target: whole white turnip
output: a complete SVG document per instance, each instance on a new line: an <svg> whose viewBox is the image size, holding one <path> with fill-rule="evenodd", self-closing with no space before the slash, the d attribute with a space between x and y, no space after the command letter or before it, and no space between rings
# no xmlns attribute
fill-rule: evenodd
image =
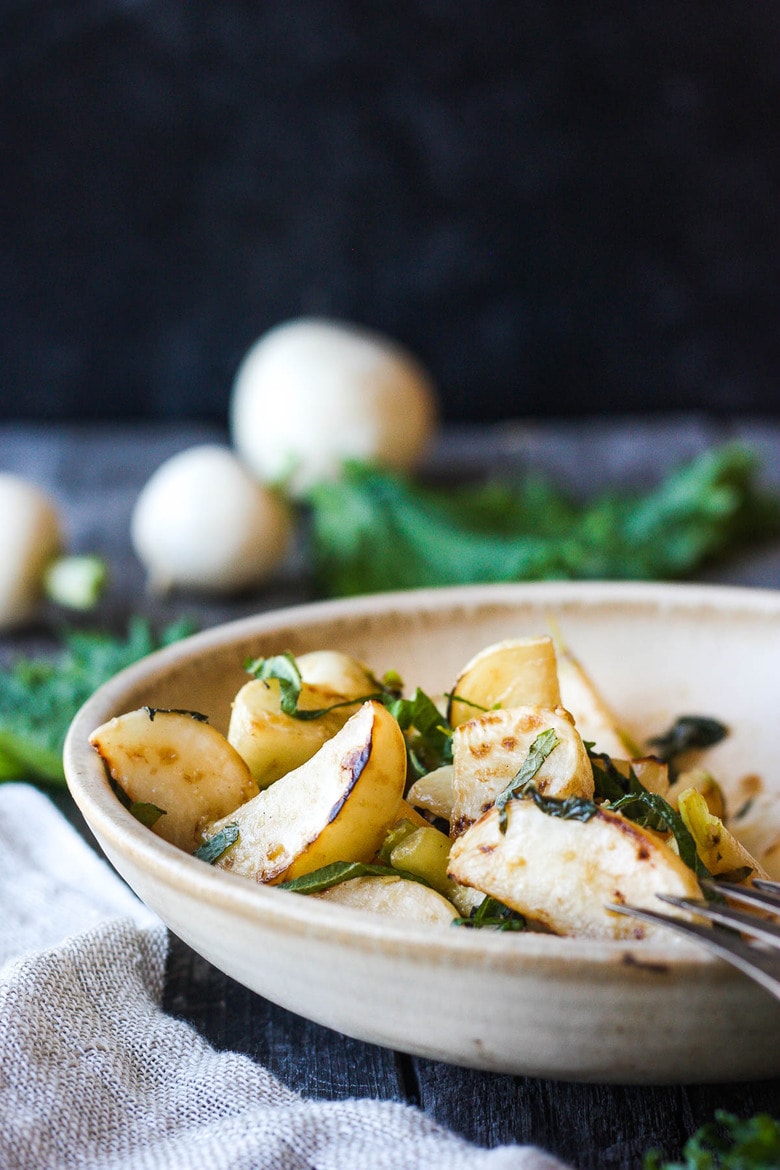
<svg viewBox="0 0 780 1170"><path fill-rule="evenodd" d="M265 582L279 567L290 547L293 529L292 509L274 492L258 483L231 449L217 444L202 444L179 452L160 465L147 482L136 501L131 520L131 539L135 552L147 570L150 589L161 593L176 588L216 594L233 594Z"/></svg>
<svg viewBox="0 0 780 1170"><path fill-rule="evenodd" d="M233 445L250 469L265 483L281 483L292 497L301 496L313 483L335 477L346 458L372 461L385 468L410 472L420 461L436 432L438 421L437 395L431 377L410 353L386 337L349 324L316 318L302 318L281 324L270 330L250 348L239 368L231 393L230 423Z"/></svg>

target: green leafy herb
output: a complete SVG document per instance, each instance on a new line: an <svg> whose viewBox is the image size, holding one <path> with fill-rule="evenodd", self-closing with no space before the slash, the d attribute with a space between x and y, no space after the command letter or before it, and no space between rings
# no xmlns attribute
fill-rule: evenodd
<svg viewBox="0 0 780 1170"><path fill-rule="evenodd" d="M418 777L446 763L452 763L451 728L432 700L418 687L410 699L400 698L399 691L403 684L396 672L388 672L375 691L366 695L341 701L319 709L301 709L299 703L303 683L294 655L286 653L272 657L250 660L246 665L247 671L255 678L267 681L273 679L279 681L282 711L289 716L301 720L313 720L337 708L350 707L368 700L382 702L398 722L405 734L411 776Z"/></svg>
<svg viewBox="0 0 780 1170"><path fill-rule="evenodd" d="M633 767L629 767L628 773L624 775L608 754L592 751L593 744L586 744L592 767L594 782L594 799L609 804L614 810L620 803L620 810L627 818L648 828L661 832L669 831L668 817L676 814L659 795L656 800L663 801L663 813L654 811L643 798L650 794L636 774ZM636 796L636 801L629 800Z"/></svg>
<svg viewBox="0 0 780 1170"><path fill-rule="evenodd" d="M400 877L416 881L422 885L429 884L416 875L401 871L389 866L347 861L338 861L322 867L309 873L279 884L277 888L289 890L303 894L319 893L351 879L366 876Z"/></svg>
<svg viewBox="0 0 780 1170"><path fill-rule="evenodd" d="M245 665L245 669L253 678L264 681L274 679L279 682L280 690L281 710L290 717L299 717L298 703L303 683L295 658L290 652L285 653L267 658L262 657L248 660Z"/></svg>
<svg viewBox="0 0 780 1170"><path fill-rule="evenodd" d="M396 719L405 735L407 744L407 753L411 774L417 778L441 766L452 763L452 728L431 698L417 687L411 698L407 699L386 696L384 700L386 707Z"/></svg>
<svg viewBox="0 0 780 1170"><path fill-rule="evenodd" d="M629 794L640 794L647 791L638 778L633 768L630 766L627 777L620 771L608 754L595 752L591 743L585 744L592 767L594 782L594 798L598 801L606 801L612 803Z"/></svg>
<svg viewBox="0 0 780 1170"><path fill-rule="evenodd" d="M763 1113L742 1121L732 1114L721 1110L715 1112L715 1121L700 1128L686 1141L680 1161L667 1161L659 1150L651 1150L646 1154L643 1163L643 1170L776 1170L780 1164L780 1120Z"/></svg>
<svg viewBox="0 0 780 1170"><path fill-rule="evenodd" d="M657 830L662 827L671 832L676 842L680 858L689 866L700 879L708 879L712 877L708 869L699 858L694 839L684 823L679 813L659 794L644 791L639 793L630 793L611 805L612 811L619 812L628 819L641 826Z"/></svg>
<svg viewBox="0 0 780 1170"><path fill-rule="evenodd" d="M484 706L460 695L454 692L445 693L445 698L451 703L457 702L478 712L485 713L491 709ZM494 704L493 710L500 709L500 704Z"/></svg>
<svg viewBox="0 0 780 1170"><path fill-rule="evenodd" d="M115 795L121 804L142 824L149 829L163 816L167 811L150 802L133 801L119 784L113 778L109 778L110 785Z"/></svg>
<svg viewBox="0 0 780 1170"><path fill-rule="evenodd" d="M130 622L126 637L95 631L66 631L61 649L51 657L21 659L0 673L0 779L23 779L55 785L65 784L61 756L67 728L79 708L97 688L122 669L157 649L193 632L192 622L182 620L170 626L157 638L147 622L138 617Z"/></svg>
<svg viewBox="0 0 780 1170"><path fill-rule="evenodd" d="M609 495L580 506L544 480L529 478L520 486L509 484L472 485L455 490L427 488L409 478L359 463L348 464L339 480L317 485L310 492L312 556L320 588L331 596L450 584L539 579L608 578L643 579L684 577L706 560L723 555L742 545L780 533L780 501L760 492L756 484L757 463L751 451L740 445L728 445L705 453L667 476L659 485L643 494Z"/></svg>
<svg viewBox="0 0 780 1170"><path fill-rule="evenodd" d="M680 857L692 869L701 880L712 876L699 858L694 840L678 812L659 794L648 792L631 767L627 776L622 773L607 754L594 752L592 744L586 744L593 769L595 801L607 803L612 811L619 812L628 819L641 826L659 832L671 832L675 839Z"/></svg>
<svg viewBox="0 0 780 1170"><path fill-rule="evenodd" d="M373 693L340 701L322 708L310 709L301 709L299 703L303 682L294 656L289 651L269 658L257 658L246 663L246 670L255 678L265 681L276 679L280 685L281 708L284 714L302 721L312 721L331 711L346 707L352 707L369 699L382 700L386 697L383 688Z"/></svg>
<svg viewBox="0 0 780 1170"><path fill-rule="evenodd" d="M532 800L539 809L547 815L566 820L577 820L585 823L598 813L599 807L594 801L581 797L556 798L541 794L534 785L530 784L525 786L522 794L523 798Z"/></svg>
<svg viewBox="0 0 780 1170"><path fill-rule="evenodd" d="M166 811L149 802L132 802L127 806L132 815L142 824L148 828L155 824L162 816L166 815Z"/></svg>
<svg viewBox="0 0 780 1170"><path fill-rule="evenodd" d="M506 833L507 821L506 805L509 801L523 795L544 762L560 741L553 728L549 728L538 735L531 745L525 760L516 774L494 802L499 814L499 828L502 833Z"/></svg>
<svg viewBox="0 0 780 1170"><path fill-rule="evenodd" d="M197 849L194 856L210 864L215 863L239 839L240 833L238 825L233 823L227 825Z"/></svg>
<svg viewBox="0 0 780 1170"><path fill-rule="evenodd" d="M453 920L453 925L479 929L491 929L499 931L520 931L526 929L527 923L525 917L491 896L485 896L481 903L473 909L469 917L460 917Z"/></svg>
<svg viewBox="0 0 780 1170"><path fill-rule="evenodd" d="M654 749L654 754L660 759L666 762L671 762L679 755L693 749L705 749L716 744L728 735L728 728L718 720L710 717L686 715L678 718L668 731L647 741Z"/></svg>
<svg viewBox="0 0 780 1170"><path fill-rule="evenodd" d="M381 680L381 689L389 696L400 697L403 691L404 683L397 671L391 669L386 671Z"/></svg>
<svg viewBox="0 0 780 1170"><path fill-rule="evenodd" d="M202 713L188 709L178 708L163 708L147 706L143 708L147 713L151 722L159 714L175 714L187 716L198 722L208 723L208 716Z"/></svg>

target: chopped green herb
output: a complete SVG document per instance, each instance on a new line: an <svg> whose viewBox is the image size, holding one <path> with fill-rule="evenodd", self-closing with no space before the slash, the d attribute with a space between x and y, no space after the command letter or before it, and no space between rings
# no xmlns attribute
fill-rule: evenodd
<svg viewBox="0 0 780 1170"><path fill-rule="evenodd" d="M196 850L194 856L210 864L214 863L221 858L228 849L239 839L240 833L238 825L231 823L226 826Z"/></svg>
<svg viewBox="0 0 780 1170"><path fill-rule="evenodd" d="M301 720L313 720L333 710L372 700L383 703L398 722L405 734L411 776L418 777L446 763L452 763L451 728L432 700L418 688L410 699L400 698L399 689L403 684L396 672L387 673L375 692L335 703L319 709L300 709L299 702L303 682L294 656L288 652L277 656L251 660L246 663L246 670L255 678L267 681L273 679L279 680L282 711L289 716Z"/></svg>
<svg viewBox="0 0 780 1170"><path fill-rule="evenodd" d="M449 692L444 694L450 703L458 703L482 713L486 713L490 709L469 699L459 695L454 692ZM492 710L500 709L500 704L495 704Z"/></svg>
<svg viewBox="0 0 780 1170"><path fill-rule="evenodd" d="M650 792L642 784L632 767L627 776L622 774L607 753L594 753L592 744L586 744L593 769L595 800L607 803L612 811L616 811L640 826L659 832L671 832L675 839L680 857L696 874L699 879L711 878L709 871L700 860L694 840L679 814L660 794ZM700 722L716 722L704 720Z"/></svg>
<svg viewBox="0 0 780 1170"><path fill-rule="evenodd" d="M109 778L110 785L119 802L145 827L150 828L163 816L167 815L165 810L150 802L132 801L123 788L113 778Z"/></svg>
<svg viewBox="0 0 780 1170"><path fill-rule="evenodd" d="M481 903L473 909L469 917L461 917L454 920L453 925L479 929L491 929L499 931L520 931L526 929L527 923L523 915L491 896L485 896Z"/></svg>
<svg viewBox="0 0 780 1170"><path fill-rule="evenodd" d="M147 802L133 802L128 805L129 812L142 824L147 828L151 828L162 816L166 815L166 811L151 803Z"/></svg>
<svg viewBox="0 0 780 1170"><path fill-rule="evenodd" d="M276 679L280 685L281 708L284 714L302 721L311 721L337 709L354 706L370 699L381 701L386 696L382 690L363 696L346 699L318 709L303 709L298 706L303 683L295 658L290 652L268 658L257 658L246 663L246 670L255 678L265 681Z"/></svg>
<svg viewBox="0 0 780 1170"><path fill-rule="evenodd" d="M144 709L148 714L150 721L153 721L156 715L161 714L178 714L187 716L198 722L208 722L208 716L199 712L187 709L175 708L161 708L146 706Z"/></svg>
<svg viewBox="0 0 780 1170"><path fill-rule="evenodd" d="M544 480L529 477L523 485L504 484L470 485L456 490L427 488L409 478L359 463L348 464L339 480L316 485L309 494L313 563L321 591L334 596L449 584L542 579L667 579L687 576L703 562L780 532L780 500L761 492L756 483L757 461L749 448L733 444L703 453L644 494L612 495L579 505Z"/></svg>
<svg viewBox="0 0 780 1170"><path fill-rule="evenodd" d="M404 685L403 680L396 670L389 669L383 676L381 682L382 690L392 696L400 697L403 691Z"/></svg>
<svg viewBox="0 0 780 1170"><path fill-rule="evenodd" d="M253 678L264 681L274 679L279 681L282 711L289 716L295 717L299 716L298 703L302 686L302 679L294 657L291 653L285 652L282 654L266 658L261 657L248 660L245 665L245 669Z"/></svg>
<svg viewBox="0 0 780 1170"><path fill-rule="evenodd" d="M624 775L616 766L609 755L593 751L593 744L586 743L586 747L592 767L594 782L594 798L598 801L614 802L629 794L639 794L647 791L638 778L633 768L629 768L628 776Z"/></svg>
<svg viewBox="0 0 780 1170"><path fill-rule="evenodd" d="M686 1141L680 1161L666 1161L661 1151L649 1150L643 1161L643 1170L776 1170L780 1164L780 1121L763 1112L744 1121L730 1113L720 1110L715 1112L715 1120L700 1128Z"/></svg>
<svg viewBox="0 0 780 1170"><path fill-rule="evenodd" d="M529 786L546 759L560 742L553 728L549 728L538 735L531 745L525 760L513 778L494 801L499 814L499 828L502 833L506 832L507 822L506 804L511 800L523 795L527 786Z"/></svg>
<svg viewBox="0 0 780 1170"><path fill-rule="evenodd" d="M372 876L403 878L416 881L424 885L429 885L424 880L414 875L403 872L389 866L355 862L342 861L332 863L299 877L280 883L277 888L288 890L303 894L319 893L354 878Z"/></svg>
<svg viewBox="0 0 780 1170"><path fill-rule="evenodd" d="M595 802L583 797L575 797L557 798L541 794L532 783L523 787L522 798L532 800L539 809L547 815L566 820L575 820L585 823L598 813L599 809Z"/></svg>
<svg viewBox="0 0 780 1170"><path fill-rule="evenodd" d="M694 839L684 823L679 813L659 794L644 791L639 793L630 793L611 805L612 811L619 812L628 819L641 826L657 830L661 826L671 832L675 839L680 857L694 872L701 879L708 879L712 876L707 868L699 858Z"/></svg>
<svg viewBox="0 0 780 1170"><path fill-rule="evenodd" d="M678 718L668 731L647 741L654 749L654 754L664 762L671 762L679 755L693 749L704 749L715 745L727 736L728 728L718 720L710 717L686 715Z"/></svg>
<svg viewBox="0 0 780 1170"><path fill-rule="evenodd" d="M62 637L62 647L53 657L21 659L0 673L0 779L21 779L63 786L62 748L69 725L79 708L97 688L122 669L157 649L193 632L194 626L187 620L170 625L158 638L145 620L137 618L130 622L126 637L95 631L66 631Z"/></svg>
<svg viewBox="0 0 780 1170"><path fill-rule="evenodd" d="M548 729L535 740L521 769L495 802L500 814L501 832L506 831L506 805L510 799L529 798L545 813L565 819L589 820L598 812L600 802L642 827L671 832L675 839L680 857L702 880L712 876L699 858L694 840L681 817L663 797L644 788L632 768L625 777L607 754L593 752L593 744L586 744L594 775L594 801L572 796L563 800L541 795L532 783L533 777L557 741L548 748L549 741L539 744L543 737L555 736L553 729Z"/></svg>
<svg viewBox="0 0 780 1170"><path fill-rule="evenodd" d="M417 687L410 699L396 698L389 696L384 697L385 706L398 722L406 738L410 775L417 778L441 766L452 763L452 728L431 698Z"/></svg>

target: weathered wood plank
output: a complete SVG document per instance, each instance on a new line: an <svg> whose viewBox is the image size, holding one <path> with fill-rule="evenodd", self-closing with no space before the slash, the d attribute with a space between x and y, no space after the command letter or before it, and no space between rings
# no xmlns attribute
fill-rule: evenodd
<svg viewBox="0 0 780 1170"><path fill-rule="evenodd" d="M744 1117L762 1111L776 1114L780 1104L780 1079L755 1083L694 1086L621 1086L581 1084L480 1073L426 1061L415 1061L421 1107L449 1128L482 1145L491 1147L512 1142L539 1144L579 1170L638 1170L645 1151L654 1146L676 1156L686 1138L699 1126L711 1121L717 1108L727 1108Z"/></svg>
<svg viewBox="0 0 780 1170"><path fill-rule="evenodd" d="M405 1100L404 1086L394 1052L359 1042L279 1008L235 982L192 951L187 945L171 934L164 1003L166 1010L192 1024L217 1049L241 1052L271 1070L283 1083L306 1096L329 1099L364 1096L376 1099Z"/></svg>

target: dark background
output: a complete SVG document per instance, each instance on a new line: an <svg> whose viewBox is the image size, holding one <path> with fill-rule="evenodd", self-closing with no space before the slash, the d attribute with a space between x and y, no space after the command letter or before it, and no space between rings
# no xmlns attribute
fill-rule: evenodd
<svg viewBox="0 0 780 1170"><path fill-rule="evenodd" d="M2 0L0 29L0 418L185 417L224 421L230 385L242 353L264 329L292 315L318 313L351 319L387 332L409 345L432 368L449 420L699 408L719 412L777 413L780 358L780 5L766 2L591 4L486 0L278 0L220 3L209 0Z"/></svg>

